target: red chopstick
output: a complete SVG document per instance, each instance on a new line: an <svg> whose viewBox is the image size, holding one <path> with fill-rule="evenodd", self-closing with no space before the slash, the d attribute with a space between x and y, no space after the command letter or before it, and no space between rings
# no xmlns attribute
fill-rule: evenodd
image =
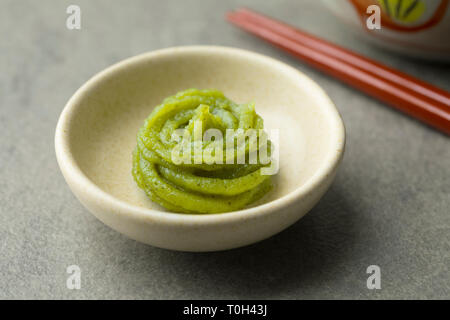
<svg viewBox="0 0 450 320"><path fill-rule="evenodd" d="M389 81L397 83L399 85L440 102L450 107L450 93L429 84L399 71L379 63L369 58L361 56L351 51L333 44L324 40L311 35L307 33L296 29L284 23L275 20L245 8L240 8L236 13L256 23L267 27L280 34L282 34L295 41L300 42L318 51L322 52L353 65L361 69L374 74Z"/></svg>
<svg viewBox="0 0 450 320"><path fill-rule="evenodd" d="M400 110L409 114L450 135L450 94L445 91L413 77L347 50L287 25L247 9L241 9L227 15L228 20L247 31L258 36L316 67L322 71L328 73L370 95L390 104Z"/></svg>

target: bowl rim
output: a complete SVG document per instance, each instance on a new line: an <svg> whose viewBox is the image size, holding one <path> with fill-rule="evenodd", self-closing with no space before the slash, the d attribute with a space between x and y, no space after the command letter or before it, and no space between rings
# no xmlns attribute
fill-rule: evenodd
<svg viewBox="0 0 450 320"><path fill-rule="evenodd" d="M266 215L286 207L316 189L326 177L333 173L339 164L345 150L345 128L341 117L334 104L325 92L318 84L301 72L285 63L268 56L242 49L231 47L203 45L187 46L171 47L143 53L118 62L94 75L76 91L66 104L58 120L55 133L55 149L57 161L65 179L71 189L71 184L79 185L89 197L98 199L109 204L109 209L117 208L113 214L120 214L140 220L171 224L181 222L191 224L213 224L239 221ZM285 72L302 80L302 85L308 85L307 93L315 98L326 109L326 113L331 120L330 125L334 127L330 130L335 133L331 138L331 142L324 160L309 179L292 191L281 197L254 207L224 213L196 214L176 213L141 207L117 198L103 190L90 179L81 169L76 162L69 144L69 134L71 116L79 102L84 98L85 92L106 78L133 64L138 64L160 56L175 54L206 53L213 54L230 54L258 60L275 68L281 68Z"/></svg>

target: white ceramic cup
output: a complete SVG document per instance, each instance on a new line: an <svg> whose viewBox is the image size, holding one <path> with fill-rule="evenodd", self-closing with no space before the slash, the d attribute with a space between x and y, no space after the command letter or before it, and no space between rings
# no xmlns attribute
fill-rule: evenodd
<svg viewBox="0 0 450 320"><path fill-rule="evenodd" d="M352 30L362 37L374 43L389 49L411 56L430 59L437 59L450 62L450 43L448 39L450 31L450 0L329 0L322 0L326 8L330 9L343 22ZM376 5L380 10L381 22L380 29L368 29L367 20L375 11L366 10L372 5Z"/></svg>

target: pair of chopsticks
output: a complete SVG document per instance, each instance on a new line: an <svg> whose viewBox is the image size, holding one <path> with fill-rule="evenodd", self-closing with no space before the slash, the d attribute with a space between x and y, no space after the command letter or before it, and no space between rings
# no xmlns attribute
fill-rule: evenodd
<svg viewBox="0 0 450 320"><path fill-rule="evenodd" d="M411 76L324 40L294 28L286 24L248 9L243 8L227 14L227 19L234 24L243 29L269 42L322 71L335 77L367 94L376 98L450 135L450 93Z"/></svg>

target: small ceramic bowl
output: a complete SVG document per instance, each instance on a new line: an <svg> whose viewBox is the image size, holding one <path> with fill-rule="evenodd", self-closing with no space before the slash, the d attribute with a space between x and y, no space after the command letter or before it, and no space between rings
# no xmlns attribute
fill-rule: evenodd
<svg viewBox="0 0 450 320"><path fill-rule="evenodd" d="M91 79L76 92L64 108L56 127L55 144L58 163L69 187L84 206L105 224L135 240L162 248L185 251L214 251L240 247L268 238L294 223L316 204L331 184L343 154L345 142L345 132L342 120L335 107L323 90L308 77L286 64L262 55L238 49L212 46L191 46L165 49L140 55L121 62L103 71ZM249 208L227 213L202 215L171 213L148 199L142 190L138 188L131 175L131 153L136 144L137 131L154 107L165 97L188 88L214 88L223 91L226 96L239 103L255 101L257 112L263 116L266 129L279 129L279 173L273 177L274 189L260 201Z"/></svg>
<svg viewBox="0 0 450 320"><path fill-rule="evenodd" d="M450 62L450 41L446 40L450 31L450 6L448 0L418 0L414 1L376 0L351 0L347 1L321 0L325 7L333 12L346 27L345 31L350 30L363 39L385 48L410 56L432 60L438 60ZM368 29L367 20L376 12L368 8L375 5L379 8L380 24L380 29Z"/></svg>

